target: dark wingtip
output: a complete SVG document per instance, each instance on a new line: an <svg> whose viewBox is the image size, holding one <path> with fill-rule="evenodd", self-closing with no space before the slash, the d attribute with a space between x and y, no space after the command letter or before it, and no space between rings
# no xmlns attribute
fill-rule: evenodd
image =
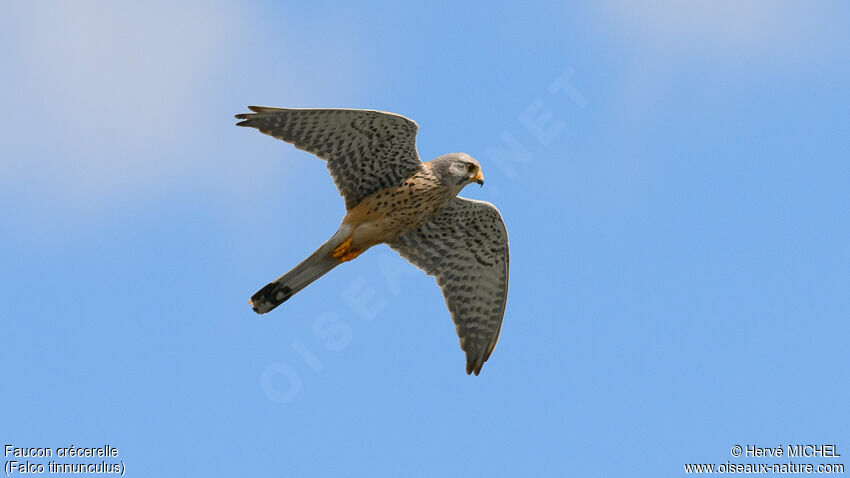
<svg viewBox="0 0 850 478"><path fill-rule="evenodd" d="M248 109L255 113L242 113L234 115L235 119L247 120L236 124L238 126L251 126L248 122L254 117L256 113L266 112L269 108L257 106L248 106Z"/></svg>
<svg viewBox="0 0 850 478"><path fill-rule="evenodd" d="M247 127L251 126L250 124L251 118L254 114L246 113L240 113L233 116L237 119L244 120L237 123L235 124L238 126Z"/></svg>

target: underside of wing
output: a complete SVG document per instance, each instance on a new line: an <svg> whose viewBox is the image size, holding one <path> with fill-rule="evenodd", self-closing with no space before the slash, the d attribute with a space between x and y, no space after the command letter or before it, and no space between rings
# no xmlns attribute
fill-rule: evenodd
<svg viewBox="0 0 850 478"><path fill-rule="evenodd" d="M444 295L446 303L456 327L461 347L466 354L466 372L478 375L484 362L488 360L497 343L505 309L509 278L509 244L506 228L499 212L492 204L456 197L439 215L418 229L402 235L389 245L405 258L428 274L434 276Z"/></svg>
<svg viewBox="0 0 850 478"><path fill-rule="evenodd" d="M346 209L351 209L365 197L378 190L399 185L422 166L416 148L416 135L419 127L412 120L397 114L368 110L334 109L290 109L250 106L253 113L237 114L235 118L243 120L237 126L253 127L264 133L292 144L327 161L327 166L335 183L345 200Z"/></svg>

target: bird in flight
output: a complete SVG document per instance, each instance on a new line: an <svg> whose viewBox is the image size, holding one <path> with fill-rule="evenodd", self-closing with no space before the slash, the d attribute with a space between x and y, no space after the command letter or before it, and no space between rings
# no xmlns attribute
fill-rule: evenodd
<svg viewBox="0 0 850 478"><path fill-rule="evenodd" d="M403 116L379 111L343 109L290 109L250 106L251 113L237 114L238 126L251 127L324 159L335 183L345 201L346 213L338 230L310 256L287 273L265 286L252 296L250 303L257 314L267 313L340 264L354 259L371 247L383 242L435 279L442 291L466 358L466 373L478 374L496 346L505 310L509 277L509 246L507 232L499 211L491 203L458 197L458 193L469 183L484 184L480 163L466 153L450 153L424 163L420 160L416 147L417 123Z"/></svg>

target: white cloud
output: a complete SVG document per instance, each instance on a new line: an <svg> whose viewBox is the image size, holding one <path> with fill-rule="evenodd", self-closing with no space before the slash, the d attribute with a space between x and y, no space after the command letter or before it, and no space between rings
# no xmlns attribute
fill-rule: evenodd
<svg viewBox="0 0 850 478"><path fill-rule="evenodd" d="M831 48L829 37L839 26L831 14L829 2L772 1L766 0L702 0L696 1L674 0L653 0L649 1L614 1L601 3L599 8L605 23L618 35L622 35L632 41L655 49L665 55L691 55L695 53L717 55L726 60L738 59L748 61L755 59L786 62L810 58L823 53L821 47Z"/></svg>
<svg viewBox="0 0 850 478"><path fill-rule="evenodd" d="M6 93L13 115L3 120L4 135L8 134L5 158L0 165L4 177L30 183L32 187L54 182L51 192L73 198L89 195L101 199L118 189L173 167L173 156L155 153L172 145L188 112L199 106L196 91L205 85L198 83L215 72L216 57L226 39L222 32L226 23L235 18L223 5L210 2L141 2L82 1L78 2L19 2L6 6L3 33Z"/></svg>
<svg viewBox="0 0 850 478"><path fill-rule="evenodd" d="M264 219L262 206L250 207L288 193L286 171L310 168L325 187L332 187L320 161L305 159L306 154L254 132L234 127L233 113L242 112L245 105L258 103L276 106L356 106L366 62L351 45L351 33L344 17L323 25L323 35L316 35L315 25L300 23L285 6L257 8L223 0L175 2L80 1L76 2L9 2L0 7L0 63L3 67L0 101L5 107L0 119L0 200L9 213L2 218L27 237L47 236L77 232L157 202L209 205L226 218L234 215L241 224L254 224ZM257 217L244 217L245 209L256 211Z"/></svg>
<svg viewBox="0 0 850 478"><path fill-rule="evenodd" d="M717 70L727 78L757 78L818 69L836 62L836 55L846 56L847 31L840 23L841 14L831 11L840 7L840 2L806 2L775 0L612 0L596 4L595 21L615 43L625 62L626 73L618 76L620 96L616 116L622 121L631 121L629 130L644 123L644 119L656 106L657 99L668 93L671 84L679 81L679 75Z"/></svg>

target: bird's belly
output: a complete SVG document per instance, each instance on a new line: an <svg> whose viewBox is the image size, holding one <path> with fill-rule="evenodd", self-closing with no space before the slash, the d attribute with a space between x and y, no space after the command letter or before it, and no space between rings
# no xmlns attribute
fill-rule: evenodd
<svg viewBox="0 0 850 478"><path fill-rule="evenodd" d="M419 227L431 218L433 214L428 214L429 211L411 210L403 208L370 220L365 220L356 225L352 237L352 244L364 249L380 243L390 242L402 234Z"/></svg>
<svg viewBox="0 0 850 478"><path fill-rule="evenodd" d="M376 193L366 198L359 204L350 210L343 220L343 224L348 224L354 227L352 235L352 247L365 249L380 243L390 242L405 232L418 228L435 216L447 203L451 198L444 198L440 195L430 194L426 191L422 191L414 195L408 195L407 191L385 190Z"/></svg>

